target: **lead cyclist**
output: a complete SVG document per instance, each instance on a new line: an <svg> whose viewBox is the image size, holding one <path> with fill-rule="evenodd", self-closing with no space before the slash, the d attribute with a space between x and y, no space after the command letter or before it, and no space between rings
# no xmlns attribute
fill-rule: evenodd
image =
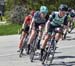
<svg viewBox="0 0 75 66"><path fill-rule="evenodd" d="M61 4L59 7L59 11L58 12L54 12L50 15L49 19L46 24L45 29L46 34L45 35L43 40L42 41L41 54L40 60L42 60L43 53L47 43L48 39L51 39L51 33L52 33L54 29L59 27L60 29L63 25L66 26L67 26L67 15L66 15L68 8L68 6L64 4ZM56 42L58 42L62 34L63 33L58 33L60 32L56 33L55 38ZM61 30L61 32L62 32L62 31Z"/></svg>

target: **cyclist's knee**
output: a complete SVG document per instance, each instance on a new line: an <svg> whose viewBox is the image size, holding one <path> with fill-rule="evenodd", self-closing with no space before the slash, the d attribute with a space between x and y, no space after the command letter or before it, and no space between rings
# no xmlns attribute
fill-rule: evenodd
<svg viewBox="0 0 75 66"><path fill-rule="evenodd" d="M33 29L30 36L34 36L36 31L34 30Z"/></svg>
<svg viewBox="0 0 75 66"><path fill-rule="evenodd" d="M50 36L50 35L47 34L45 37L45 40L48 40Z"/></svg>
<svg viewBox="0 0 75 66"><path fill-rule="evenodd" d="M31 34L30 35L29 42L27 43L30 43L34 38L35 34L35 30L32 30Z"/></svg>
<svg viewBox="0 0 75 66"><path fill-rule="evenodd" d="M46 45L49 38L49 35L46 35L43 41L41 48L45 48Z"/></svg>
<svg viewBox="0 0 75 66"><path fill-rule="evenodd" d="M58 40L59 39L61 34L59 33L58 32L55 36L55 39Z"/></svg>

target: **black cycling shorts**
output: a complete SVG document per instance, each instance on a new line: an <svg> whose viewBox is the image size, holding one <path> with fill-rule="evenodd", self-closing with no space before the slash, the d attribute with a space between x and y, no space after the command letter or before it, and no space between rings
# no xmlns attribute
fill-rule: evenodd
<svg viewBox="0 0 75 66"><path fill-rule="evenodd" d="M60 26L54 26L51 24L50 23L48 30L48 34L50 34L51 35L53 31L54 33L55 29L56 28L63 28ZM61 33L62 33L62 32L61 31Z"/></svg>
<svg viewBox="0 0 75 66"><path fill-rule="evenodd" d="M24 29L21 29L25 32L28 32L29 30L29 26L25 24Z"/></svg>
<svg viewBox="0 0 75 66"><path fill-rule="evenodd" d="M37 23L35 22L33 27L34 27L35 30L39 28L40 25L45 25L45 23Z"/></svg>

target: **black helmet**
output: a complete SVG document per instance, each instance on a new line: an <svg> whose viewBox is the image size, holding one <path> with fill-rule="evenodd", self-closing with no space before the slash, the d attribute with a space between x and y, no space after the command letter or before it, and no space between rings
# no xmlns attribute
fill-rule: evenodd
<svg viewBox="0 0 75 66"><path fill-rule="evenodd" d="M68 6L64 4L62 4L59 6L59 10L64 11L68 11Z"/></svg>
<svg viewBox="0 0 75 66"><path fill-rule="evenodd" d="M68 12L71 12L72 8L68 8Z"/></svg>

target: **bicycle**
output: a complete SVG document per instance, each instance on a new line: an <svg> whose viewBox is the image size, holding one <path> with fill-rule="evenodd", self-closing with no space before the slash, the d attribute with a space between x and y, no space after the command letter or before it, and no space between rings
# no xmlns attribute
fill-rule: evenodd
<svg viewBox="0 0 75 66"><path fill-rule="evenodd" d="M64 28L61 29L63 29L62 38L63 36L62 40L65 40L67 36L67 30L66 32Z"/></svg>
<svg viewBox="0 0 75 66"><path fill-rule="evenodd" d="M33 43L32 41L32 44L30 44L30 61L33 62L34 57L35 53L36 49L37 50L38 38L38 34L39 30L37 28L36 33Z"/></svg>
<svg viewBox="0 0 75 66"><path fill-rule="evenodd" d="M44 53L43 54L42 60L42 64L45 64L46 61L46 65L49 61L49 65L51 65L54 58L54 56L56 48L56 43L55 39L56 31L61 29L58 28L56 29L52 32L52 38L48 40L47 44L47 48L46 46Z"/></svg>
<svg viewBox="0 0 75 66"><path fill-rule="evenodd" d="M71 32L74 28L74 19L72 18L70 22L69 28L68 29L68 33L72 33Z"/></svg>

